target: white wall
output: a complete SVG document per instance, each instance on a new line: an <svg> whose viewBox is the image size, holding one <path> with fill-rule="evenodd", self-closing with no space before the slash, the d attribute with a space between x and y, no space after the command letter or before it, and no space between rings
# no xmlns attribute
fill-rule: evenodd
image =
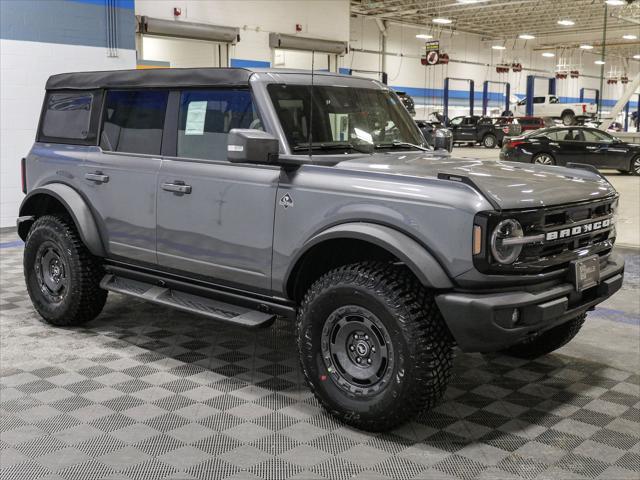
<svg viewBox="0 0 640 480"><path fill-rule="evenodd" d="M574 55L573 59L544 58L539 51L534 51L522 40L509 42L504 52L491 49L492 43L482 42L479 36L459 33L441 32L431 32L413 27L388 24L386 68L389 85L402 88L410 87L414 88L443 89L444 77L470 78L474 80L476 92L481 91L484 80L511 82L511 93L525 95L527 75L553 76L559 62L569 63L584 75L577 79L557 80L556 94L565 97L579 97L579 88L599 88L599 77L600 67L592 63L597 58L590 54ZM381 50L380 35L378 27L372 18L359 16L351 19L350 34L351 51L342 61L342 67L366 70L381 70L381 54L365 53L358 50ZM441 51L448 53L452 61L446 66L440 65L429 67L422 66L418 57L423 54L424 42L414 36L420 33L429 33L440 40ZM508 63L520 62L526 69L519 73L496 74L495 65L504 61ZM624 86L620 84L610 86L605 84L603 98L616 100L621 96ZM536 93L546 93L547 83L539 80L536 84ZM463 82L451 82L451 89L462 90L467 88ZM468 108L450 108L454 114L467 113ZM630 77L639 71L635 61L629 72ZM481 104L476 100L475 105L477 112L481 111ZM491 91L498 91L496 86Z"/></svg>
<svg viewBox="0 0 640 480"><path fill-rule="evenodd" d="M119 50L119 57L109 58L105 48L1 39L0 44L0 215L0 227L14 226L22 196L20 181L20 159L28 153L35 139L36 130L44 95L46 79L53 74L72 71L135 68L135 52L131 50Z"/></svg>
<svg viewBox="0 0 640 480"><path fill-rule="evenodd" d="M349 41L349 0L254 1L214 0L136 0L134 13L157 18L174 19L173 12L174 7L182 8L182 14L177 21L188 21L240 28L241 41L231 47L230 58L273 62L273 58L268 39L270 32L296 34L296 23L302 26L301 36L341 41Z"/></svg>

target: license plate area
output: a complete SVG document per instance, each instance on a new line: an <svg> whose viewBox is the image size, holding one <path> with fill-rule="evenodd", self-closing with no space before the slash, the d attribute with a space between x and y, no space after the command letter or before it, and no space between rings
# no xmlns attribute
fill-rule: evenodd
<svg viewBox="0 0 640 480"><path fill-rule="evenodd" d="M572 261L571 264L572 277L574 286L576 291L581 292L599 284L600 280L600 259L598 255L594 255L581 259Z"/></svg>

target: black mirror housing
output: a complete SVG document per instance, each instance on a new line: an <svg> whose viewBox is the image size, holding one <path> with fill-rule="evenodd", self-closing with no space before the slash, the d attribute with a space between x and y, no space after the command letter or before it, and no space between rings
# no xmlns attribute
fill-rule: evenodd
<svg viewBox="0 0 640 480"><path fill-rule="evenodd" d="M227 157L228 161L236 163L274 163L278 160L279 146L279 140L270 134L261 130L251 129L231 129L228 134Z"/></svg>

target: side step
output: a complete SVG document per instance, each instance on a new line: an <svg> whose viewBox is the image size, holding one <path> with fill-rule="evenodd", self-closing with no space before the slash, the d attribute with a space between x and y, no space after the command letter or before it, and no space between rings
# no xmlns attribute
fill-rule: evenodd
<svg viewBox="0 0 640 480"><path fill-rule="evenodd" d="M267 327L275 320L276 315L272 313L266 313L201 296L183 292L173 289L159 286L137 280L122 277L111 274L106 274L99 285L103 289L143 299L152 303L158 304L206 317L215 320L229 323L249 328Z"/></svg>

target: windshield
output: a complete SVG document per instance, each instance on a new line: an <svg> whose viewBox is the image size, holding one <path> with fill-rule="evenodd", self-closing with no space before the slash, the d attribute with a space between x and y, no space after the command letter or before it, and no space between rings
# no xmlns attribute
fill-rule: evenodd
<svg viewBox="0 0 640 480"><path fill-rule="evenodd" d="M310 119L311 85L303 85L269 84L267 88L292 151L317 150L339 150L365 152L369 153L375 149L390 148L412 149L411 144L423 146L425 141L414 122L396 96L387 90L333 86L314 86L312 115ZM311 123L311 137L308 129Z"/></svg>

